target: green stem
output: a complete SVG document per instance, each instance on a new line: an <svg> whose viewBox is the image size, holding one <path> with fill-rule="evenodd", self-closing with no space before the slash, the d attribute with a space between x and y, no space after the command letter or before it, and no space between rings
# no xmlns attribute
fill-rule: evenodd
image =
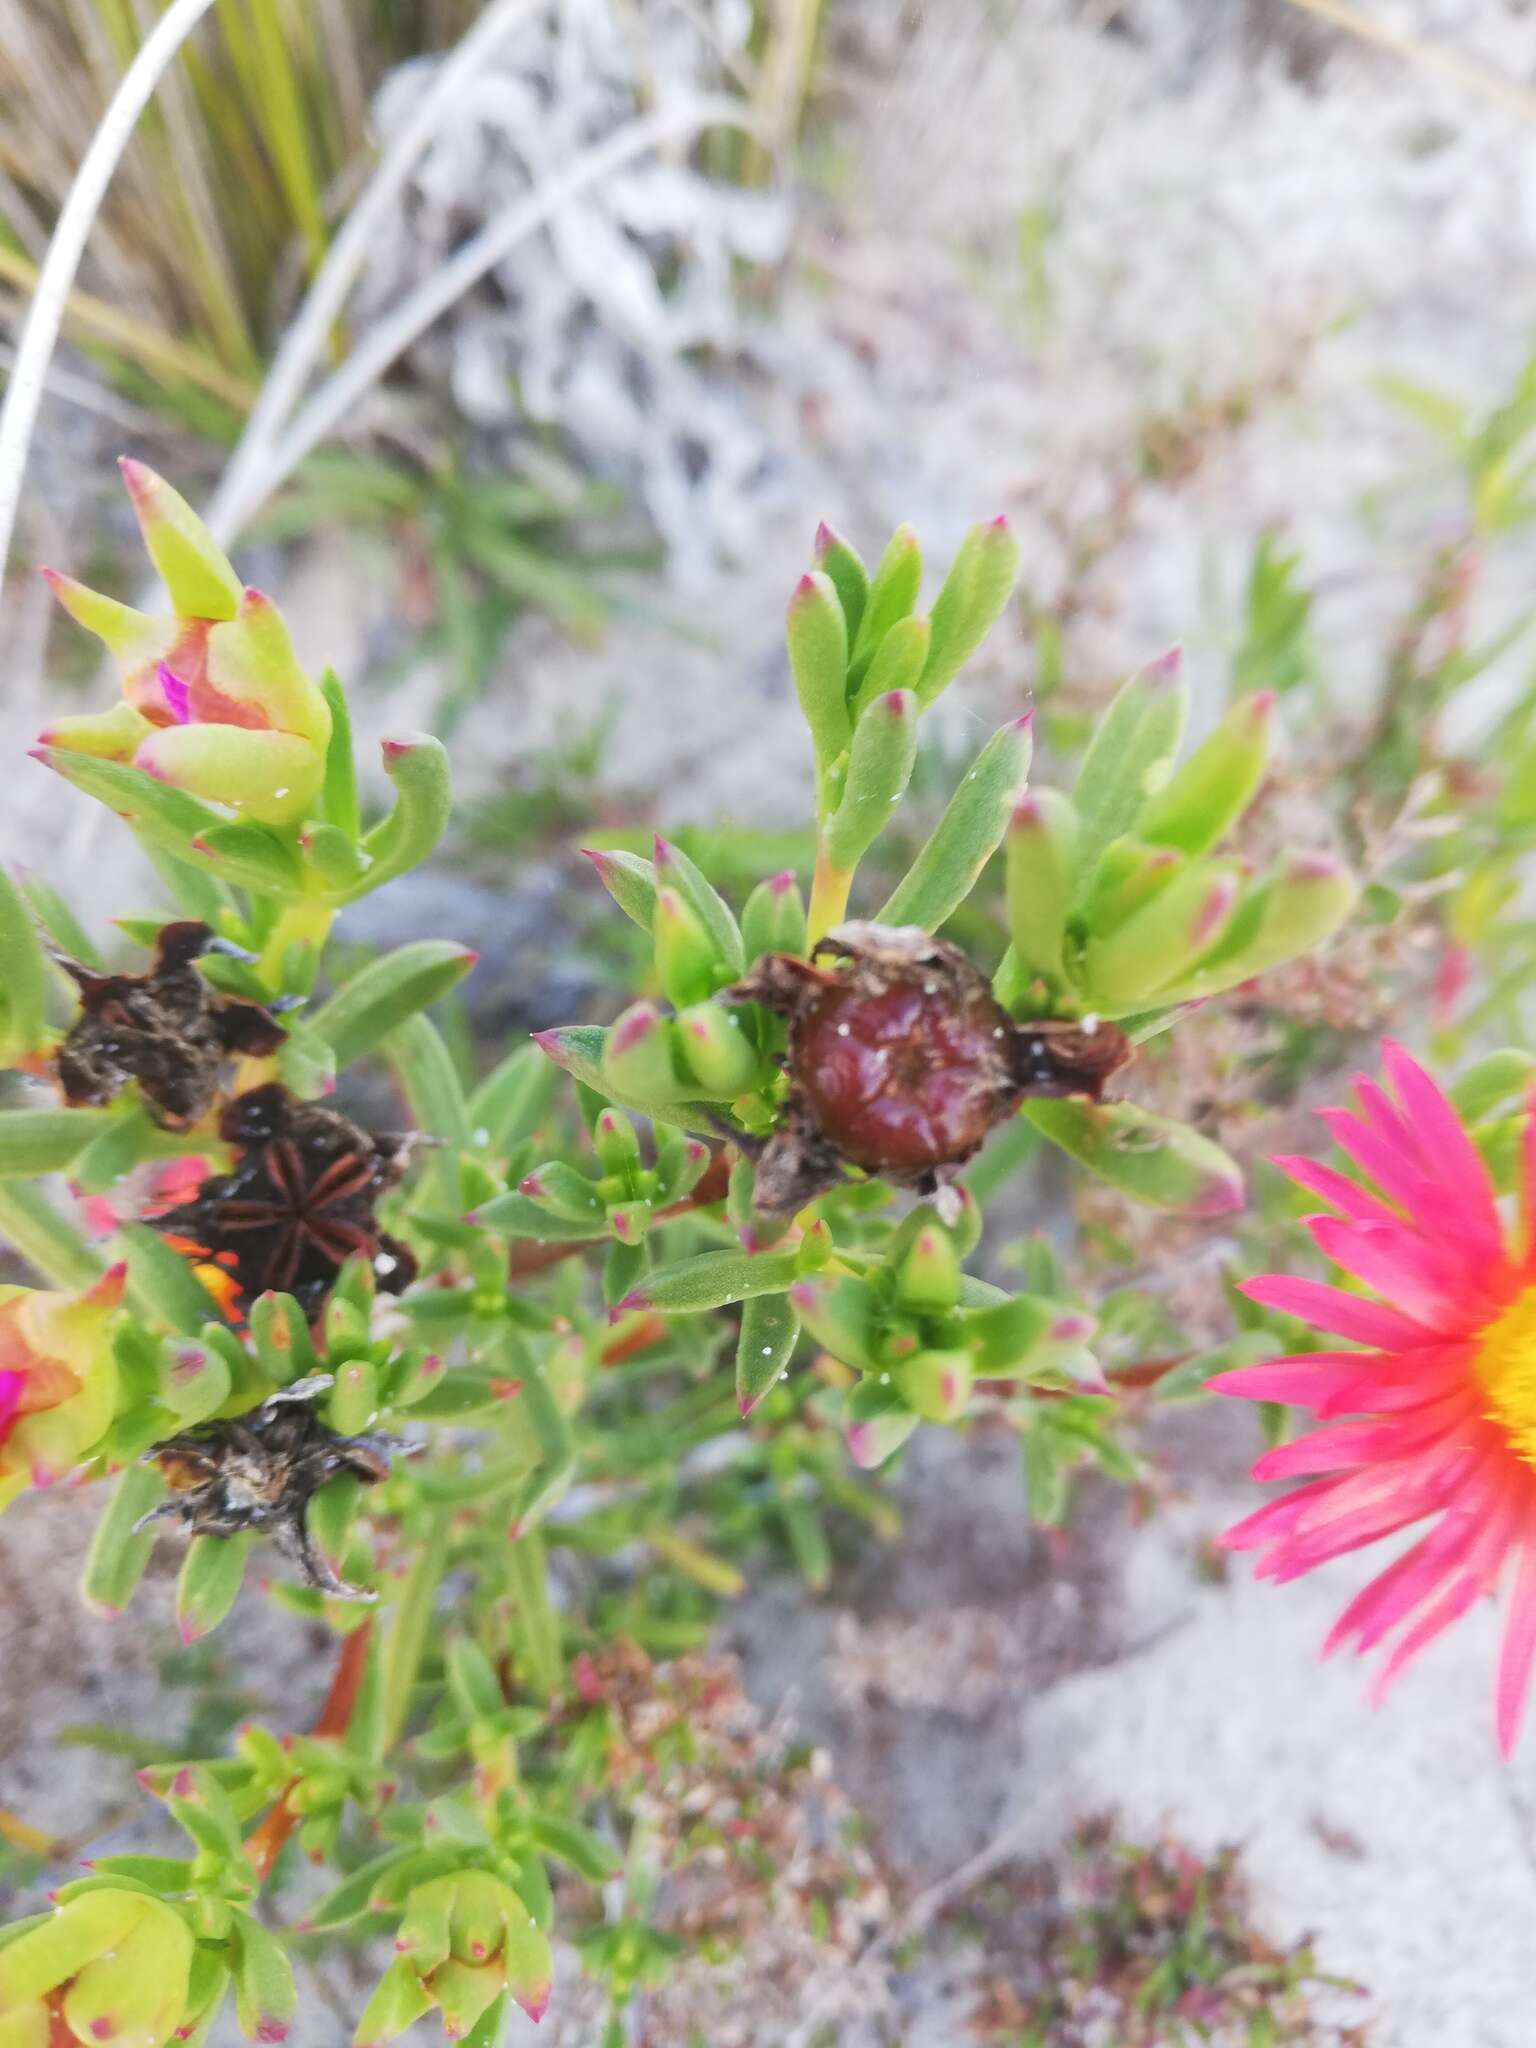
<svg viewBox="0 0 1536 2048"><path fill-rule="evenodd" d="M819 838L807 922L808 952L814 952L816 946L829 930L842 921L845 915L854 872L852 868L841 868L832 863L826 852L824 842Z"/></svg>
<svg viewBox="0 0 1536 2048"><path fill-rule="evenodd" d="M563 1672L560 1623L549 1598L547 1562L542 1532L536 1527L528 1527L508 1551L508 1580L515 1604L513 1627L518 1670L530 1690L540 1698L549 1698L558 1688Z"/></svg>
<svg viewBox="0 0 1536 2048"><path fill-rule="evenodd" d="M286 905L279 915L263 949L260 965L261 978L274 996L286 992L285 963L289 948L295 944L306 945L317 955L326 942L336 912L335 905L311 899L301 899Z"/></svg>
<svg viewBox="0 0 1536 2048"><path fill-rule="evenodd" d="M429 1522L396 1605L384 1649L381 1710L382 1732L381 1753L387 1755L399 1738L409 1714L412 1695L432 1625L438 1588L447 1565L449 1508L437 1510Z"/></svg>
<svg viewBox="0 0 1536 2048"><path fill-rule="evenodd" d="M86 1289L101 1277L103 1266L78 1232L30 1182L13 1179L0 1179L0 1237L10 1244L44 1280L70 1291Z"/></svg>

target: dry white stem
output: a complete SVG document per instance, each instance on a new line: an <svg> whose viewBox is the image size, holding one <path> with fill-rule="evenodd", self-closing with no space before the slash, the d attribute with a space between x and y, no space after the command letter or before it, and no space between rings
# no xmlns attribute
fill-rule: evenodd
<svg viewBox="0 0 1536 2048"><path fill-rule="evenodd" d="M41 269L0 414L0 583L4 576L33 431L64 312L93 223L128 139L166 68L214 0L173 0L133 59L95 131L70 188Z"/></svg>
<svg viewBox="0 0 1536 2048"><path fill-rule="evenodd" d="M703 97L635 120L579 155L567 168L480 231L375 326L305 404L275 447L256 450L240 495L220 491L221 520L213 525L222 540L237 532L267 498L338 424L386 370L462 295L575 198L650 149L689 138L707 127L729 126L762 136L760 124L737 100Z"/></svg>
<svg viewBox="0 0 1536 2048"><path fill-rule="evenodd" d="M447 109L508 33L540 6L544 0L496 0L439 65L404 127L386 152L341 225L271 363L261 391L205 516L212 533L227 546L274 483L264 481L275 445L323 355L331 330L383 224L387 221L420 157L435 139Z"/></svg>

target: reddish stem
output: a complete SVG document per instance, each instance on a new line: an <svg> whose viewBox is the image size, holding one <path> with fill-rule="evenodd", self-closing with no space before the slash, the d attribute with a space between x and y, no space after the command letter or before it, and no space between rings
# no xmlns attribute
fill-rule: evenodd
<svg viewBox="0 0 1536 2048"><path fill-rule="evenodd" d="M668 1333L667 1326L662 1316L652 1313L636 1316L626 1328L619 1330L601 1346L597 1354L598 1362L605 1367L615 1366L635 1355L664 1341Z"/></svg>
<svg viewBox="0 0 1536 2048"><path fill-rule="evenodd" d="M342 1639L328 1694L311 1732L315 1737L341 1739L346 1733L364 1677L374 1622L371 1616ZM245 1842L245 1849L259 1882L265 1882L300 1818L290 1807L287 1799L300 1780L294 1778Z"/></svg>

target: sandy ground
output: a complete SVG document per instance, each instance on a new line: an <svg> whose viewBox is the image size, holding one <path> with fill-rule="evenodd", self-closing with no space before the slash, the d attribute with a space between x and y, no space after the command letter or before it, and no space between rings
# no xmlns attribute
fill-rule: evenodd
<svg viewBox="0 0 1536 2048"><path fill-rule="evenodd" d="M830 71L847 123L823 179L837 197L808 199L781 315L761 341L760 402L785 456L754 556L704 591L663 601L692 631L636 618L594 656L530 625L455 748L465 786L494 789L531 755L617 707L610 771L627 785L654 785L663 818L793 818L806 759L780 650L781 607L821 516L873 549L898 519L912 518L940 563L970 520L1006 508L1024 537L1026 585L1044 601L1073 590L1072 673L1102 679L1180 639L1207 700L1225 671L1254 539L1277 524L1318 579L1317 637L1334 702L1354 707L1375 687L1388 625L1454 508L1424 441L1372 386L1383 370L1421 377L1481 405L1498 401L1536 328L1536 127L1298 21L1278 0L1134 0L1122 7L941 0L904 41L895 0L844 9ZM1318 1665L1314 1648L1359 1575L1345 1567L1284 1590L1198 1582L1191 1547L1248 1499L1227 1437L1181 1514L1134 1533L1113 1508L1084 1541L1092 1569L1052 1576L1019 1517L1010 1473L978 1496L969 1473L918 1488L905 1572L884 1557L825 1605L766 1587L732 1627L755 1687L771 1703L790 1687L897 1858L925 1879L961 1860L1022 1815L1035 1846L1048 1846L1076 1813L1115 1804L1138 1827L1168 1822L1199 1844L1238 1839L1275 1932L1317 1931L1327 1964L1366 1983L1388 2048L1528 2048L1536 2039L1536 1743L1506 1769L1489 1733L1493 1617L1463 1624L1373 1717L1356 1669ZM306 652L357 675L389 619L392 591L368 557L341 544L313 557L284 588ZM0 848L80 885L102 915L123 904L124 867L43 772L27 764L0 810ZM1536 60L1536 26L1518 0L1414 0L1379 12L1520 79ZM27 1790L42 1793L41 1741L49 1721L117 1710L99 1650L69 1651L107 1692L82 1705L36 1676L71 1666L35 1633L0 1652L0 1696L27 1689ZM1012 627L947 709L955 733L979 735L1032 681L1032 650ZM8 754L39 722L39 614L24 602L12 621L0 733ZM53 409L60 460L44 467L35 531L48 556L85 527L62 455L79 429ZM1191 457L1162 482L1138 481L1133 447L1157 418L1184 424ZM0 1534L8 1575L40 1545L74 1545L32 1505ZM1490 563L1479 603L1500 624L1529 581L1516 550ZM425 675L361 718L368 730L420 721L436 684ZM1069 574L1072 544L1101 525L1110 541L1086 573ZM1019 261L1021 220L1044 226L1033 271ZM977 1497L989 1503L985 1542L967 1538ZM71 1772L46 1789L72 1813Z"/></svg>

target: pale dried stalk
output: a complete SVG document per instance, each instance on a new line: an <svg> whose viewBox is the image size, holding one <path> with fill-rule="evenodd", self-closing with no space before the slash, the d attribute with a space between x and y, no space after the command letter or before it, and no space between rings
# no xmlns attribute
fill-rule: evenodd
<svg viewBox="0 0 1536 2048"><path fill-rule="evenodd" d="M214 0L173 0L129 66L87 148L63 206L39 276L0 413L0 580L3 584L31 440L61 322L90 231L120 157L159 80L185 40L212 5Z"/></svg>
<svg viewBox="0 0 1536 2048"><path fill-rule="evenodd" d="M400 196L417 161L437 135L446 108L504 37L522 20L534 13L544 0L496 0L435 70L433 78L341 225L279 347L206 515L209 528L227 546L275 483L262 481L270 467L273 448L325 351L328 338L377 235Z"/></svg>
<svg viewBox="0 0 1536 2048"><path fill-rule="evenodd" d="M1536 93L1507 79L1468 58L1377 20L1349 0L1288 0L1291 5L1350 34L1385 49L1423 71L1434 74L1486 100L1526 122L1536 122Z"/></svg>
<svg viewBox="0 0 1536 2048"><path fill-rule="evenodd" d="M735 127L765 140L761 123L736 100L704 97L669 111L637 119L580 154L566 169L479 232L377 324L303 406L276 446L254 450L240 497L221 491L221 519L213 528L223 541L237 531L411 344L463 294L567 204L636 157L714 126Z"/></svg>

